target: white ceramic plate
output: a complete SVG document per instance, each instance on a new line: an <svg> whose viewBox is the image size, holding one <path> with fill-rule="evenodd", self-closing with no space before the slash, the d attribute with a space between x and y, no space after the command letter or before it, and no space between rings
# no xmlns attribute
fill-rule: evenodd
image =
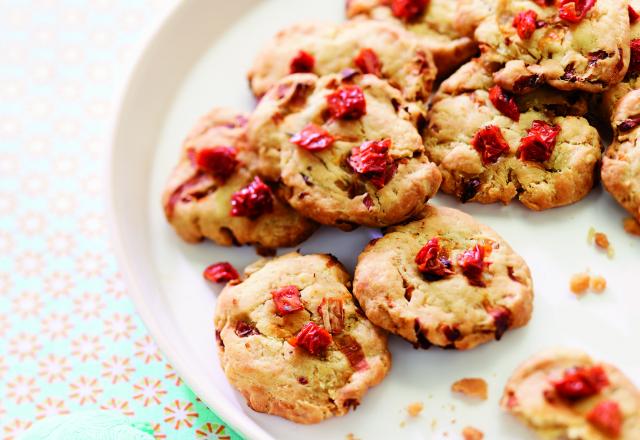
<svg viewBox="0 0 640 440"><path fill-rule="evenodd" d="M194 246L182 243L165 222L159 201L164 181L178 157L181 140L196 118L216 104L248 110L255 104L244 77L254 55L273 33L286 24L309 19L342 20L344 0L184 0L170 12L142 51L124 89L115 122L109 173L113 224L120 262L138 311L168 359L205 403L248 439L342 439L350 432L363 439L407 438L412 439L458 438L463 427L470 424L484 430L488 439L533 439L532 435L497 408L502 386L516 365L539 349L560 345L585 349L594 356L615 363L638 382L640 378L640 357L635 347L640 330L640 290L637 283L640 241L625 234L620 225L625 214L600 188L576 206L540 213L529 212L516 203L511 206L458 205L451 197L437 196L436 203L459 207L497 230L528 261L534 276L536 296L533 319L526 328L508 333L501 342L487 344L466 353L440 350L416 351L407 343L394 337L389 340L394 362L392 371L382 384L370 391L356 412L312 426L298 426L277 417L254 413L225 380L216 357L212 319L217 290L203 281L201 271L210 263L227 259L240 269L258 257L251 248L225 248L206 243ZM356 257L374 231L362 229L349 233L323 228L301 247L303 252L332 252L352 271ZM609 286L605 294L576 299L567 289L570 275L588 268L606 277ZM463 377L483 377L490 383L490 399L477 404L451 395L450 384ZM612 260L587 244L587 230L592 226L607 233L617 252ZM405 406L419 400L426 405L421 416L406 422Z"/></svg>

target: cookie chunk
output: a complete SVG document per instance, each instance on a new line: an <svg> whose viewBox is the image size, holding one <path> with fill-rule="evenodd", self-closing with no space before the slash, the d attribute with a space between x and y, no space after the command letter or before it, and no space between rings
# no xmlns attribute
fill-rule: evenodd
<svg viewBox="0 0 640 440"><path fill-rule="evenodd" d="M248 76L252 90L258 96L264 95L270 88L284 77L292 73L314 73L321 76L328 74L339 73L345 69L354 69L361 72L377 75L402 91L405 98L411 101L425 101L429 98L436 75L436 68L429 48L399 26L389 23L366 20L357 20L339 24L297 24L281 30L256 58Z"/></svg>
<svg viewBox="0 0 640 440"><path fill-rule="evenodd" d="M433 54L440 78L445 77L477 52L477 46L471 37L460 32L456 26L457 1L453 0L419 0L401 1L375 0L347 0L346 5L347 14L348 18L360 17L383 21L392 22L403 26L412 33L418 36L421 41ZM460 23L460 27L468 26L468 22Z"/></svg>
<svg viewBox="0 0 640 440"><path fill-rule="evenodd" d="M491 15L480 24L475 33L485 60L491 63L498 63L504 66L495 76L496 83L507 90L516 93L533 84L545 83L562 90L581 90L594 93L601 92L623 80L629 64L629 15L626 1L612 0L560 0L556 2L529 0L497 1L495 13Z"/></svg>
<svg viewBox="0 0 640 440"><path fill-rule="evenodd" d="M354 293L368 318L375 324L410 341L417 347L428 348L433 345L464 350L495 339L499 340L507 330L523 326L529 321L532 311L533 292L531 275L527 265L498 234L461 211L439 207L427 207L421 220L389 228L383 237L372 241L359 256L354 279Z"/></svg>
<svg viewBox="0 0 640 440"><path fill-rule="evenodd" d="M589 356L579 351L566 349L555 349L540 353L527 361L518 368L507 382L501 402L502 408L514 415L537 433L541 438L556 439L606 440L616 438L623 440L640 439L640 394L635 386L614 366L592 360Z"/></svg>
<svg viewBox="0 0 640 440"><path fill-rule="evenodd" d="M347 75L330 75L321 77L311 74L296 74L284 78L263 97L250 120L248 133L251 144L257 146L260 157L260 172L271 179L281 179L287 200L294 208L320 223L351 229L356 225L376 227L385 226L403 221L422 208L438 189L441 178L438 168L427 159L420 135L414 124L424 125L424 116L421 110L406 102L399 91L374 75L351 73Z"/></svg>
<svg viewBox="0 0 640 440"><path fill-rule="evenodd" d="M617 106L613 117L614 133L614 138L603 159L601 174L603 185L616 201L635 217L640 222L640 90L634 90L621 99Z"/></svg>
<svg viewBox="0 0 640 440"><path fill-rule="evenodd" d="M382 381L391 366L391 356L387 349L386 335L366 320L355 304L350 289L351 285L350 276L334 257L327 255L303 255L292 253L269 261L262 261L247 270L247 278L243 281L228 284L218 298L215 316L216 334L221 365L231 384L240 391L254 410L280 416L299 423L316 423L333 416L343 415L359 404L368 389Z"/></svg>
<svg viewBox="0 0 640 440"><path fill-rule="evenodd" d="M543 88L522 96L511 94L494 83L491 73L479 59L467 64L442 84L434 99L429 115L429 123L424 133L425 145L429 158L438 164L443 175L443 190L458 197L463 202L471 201L483 203L501 202L507 204L516 197L531 210L543 210L576 202L588 194L594 183L594 170L601 156L601 144L599 134L582 115L587 111L587 102L580 94L565 93Z"/></svg>
<svg viewBox="0 0 640 440"><path fill-rule="evenodd" d="M246 131L249 115L228 109L216 108L202 118L191 131L184 142L181 158L168 181L162 201L166 217L178 234L187 242L197 242L206 237L224 246L249 244L267 248L294 246L305 240L317 227L316 223L300 215L284 202L277 187L261 180L254 171L258 153L247 144Z"/></svg>

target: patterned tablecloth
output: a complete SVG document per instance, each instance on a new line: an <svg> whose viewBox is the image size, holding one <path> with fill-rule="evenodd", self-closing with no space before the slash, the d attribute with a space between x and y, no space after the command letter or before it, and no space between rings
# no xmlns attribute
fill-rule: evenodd
<svg viewBox="0 0 640 440"><path fill-rule="evenodd" d="M102 173L107 146L109 117L117 83L142 34L174 0L0 0L0 207L0 397L0 439L14 440L36 420L86 409L109 409L154 425L156 439L224 439L239 438L188 389L160 353L136 313L126 293L110 244L106 226Z"/></svg>

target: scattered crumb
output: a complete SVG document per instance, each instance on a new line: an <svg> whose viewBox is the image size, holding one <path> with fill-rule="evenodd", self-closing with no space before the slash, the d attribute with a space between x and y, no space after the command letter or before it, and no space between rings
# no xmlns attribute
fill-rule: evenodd
<svg viewBox="0 0 640 440"><path fill-rule="evenodd" d="M435 419L432 419L431 424L431 428L433 432L436 428L438 423L437 419L433 418Z"/></svg>
<svg viewBox="0 0 640 440"><path fill-rule="evenodd" d="M597 293L601 293L606 289L607 285L606 279L604 277L600 276L593 276L592 278L591 276L590 286L593 291Z"/></svg>
<svg viewBox="0 0 640 440"><path fill-rule="evenodd" d="M463 437L464 440L483 440L484 436L483 432L475 428L469 426L464 428L462 433Z"/></svg>
<svg viewBox="0 0 640 440"><path fill-rule="evenodd" d="M346 437L346 440L359 440L359 438L355 437L355 435L351 433L348 433Z"/></svg>
<svg viewBox="0 0 640 440"><path fill-rule="evenodd" d="M486 400L488 396L487 384L485 380L480 378L464 378L459 380L452 384L451 389L454 392L461 393L469 397L477 398L482 400Z"/></svg>
<svg viewBox="0 0 640 440"><path fill-rule="evenodd" d="M590 275L587 273L579 273L575 274L571 277L570 284L570 288L573 293L577 295L580 295L585 293L589 287L590 281Z"/></svg>
<svg viewBox="0 0 640 440"><path fill-rule="evenodd" d="M406 409L410 417L417 417L422 411L424 407L423 403L421 402L415 402L410 404L409 404Z"/></svg>
<svg viewBox="0 0 640 440"><path fill-rule="evenodd" d="M404 421L401 421L399 425L401 427L399 428L404 428L406 424L407 423L403 420Z"/></svg>
<svg viewBox="0 0 640 440"><path fill-rule="evenodd" d="M595 243L596 247L597 247L607 252L606 253L610 259L614 256L614 252L613 247L610 242L607 235L601 232L597 232L593 227L589 229L588 238L589 243Z"/></svg>
<svg viewBox="0 0 640 440"><path fill-rule="evenodd" d="M625 219L623 224L624 226L624 230L628 233L632 235L640 236L640 223L637 222L634 218L630 217Z"/></svg>

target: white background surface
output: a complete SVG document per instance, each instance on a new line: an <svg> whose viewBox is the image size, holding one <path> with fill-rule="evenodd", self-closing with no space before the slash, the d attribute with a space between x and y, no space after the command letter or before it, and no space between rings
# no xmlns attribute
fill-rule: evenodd
<svg viewBox="0 0 640 440"><path fill-rule="evenodd" d="M536 296L533 319L525 329L508 332L500 343L493 342L467 352L438 350L418 351L396 337L389 338L394 367L386 380L367 395L356 412L312 426L295 425L277 417L258 414L249 409L227 383L219 367L215 349L212 320L217 290L204 282L200 273L207 264L226 259L240 269L258 258L251 248L222 248L209 243L194 246L182 243L165 222L159 201L164 183L178 157L182 138L199 115L219 104L250 111L255 103L247 87L246 72L256 52L278 28L296 21L311 19L342 20L343 0L237 0L230 2L207 0L185 0L153 37L130 78L116 125L111 175L113 218L119 238L119 251L137 308L164 352L192 388L215 411L241 433L257 438L298 439L342 439L350 432L363 439L405 438L409 439L458 438L464 426L471 425L484 431L487 439L533 439L532 435L497 407L503 384L516 366L538 350L559 345L585 349L595 357L619 365L636 383L640 382L640 362L635 339L640 333L640 295L636 273L640 268L640 240L625 234L621 227L625 213L599 188L577 205L541 213L530 212L516 203L510 206L460 205L449 196L439 195L434 203L461 208L495 229L527 260L533 272ZM332 252L352 271L357 255L373 233L363 228L348 234L324 227L300 248L305 252ZM568 289L570 275L588 269L607 278L609 286L603 295L590 294L579 300ZM465 377L482 377L490 383L489 401L478 403L452 395L448 389L455 380ZM586 243L590 226L607 233L616 251L613 260ZM420 417L407 421L405 406L419 400L426 406Z"/></svg>

